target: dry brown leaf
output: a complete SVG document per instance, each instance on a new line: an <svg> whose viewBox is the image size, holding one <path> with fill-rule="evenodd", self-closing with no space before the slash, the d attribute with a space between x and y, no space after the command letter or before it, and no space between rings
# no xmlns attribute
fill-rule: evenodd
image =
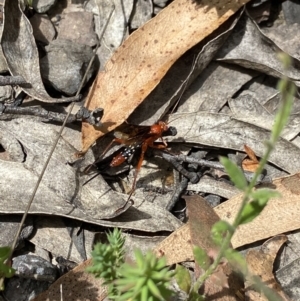
<svg viewBox="0 0 300 301"><path fill-rule="evenodd" d="M154 253L158 256L166 256L167 264L169 265L186 261L193 261L194 257L192 251L193 245L197 245L211 253L217 249L210 237L211 226L220 219L218 217L204 199L199 196L192 197L184 196L187 203L189 218L189 222L183 226L179 228L164 240L154 249ZM194 199L196 197L197 200L190 201L190 198ZM192 237L190 236L192 231Z"/></svg>
<svg viewBox="0 0 300 301"><path fill-rule="evenodd" d="M176 0L143 26L132 34L123 43L113 55L106 65L104 72L100 72L91 90L86 103L87 108L92 110L100 107L104 109L103 126L97 129L84 122L82 126L82 154L100 137L123 123L132 112L156 86L176 60L185 52L215 30L249 0L231 0L225 4L217 0L212 1L202 0L199 5L197 1L185 0Z"/></svg>
<svg viewBox="0 0 300 301"><path fill-rule="evenodd" d="M204 198L198 195L194 195L192 196L183 196L186 202L188 216L189 220L188 222L190 230L191 240L192 245L200 247L208 252L216 251L217 253L218 248L213 241L211 237L211 229L214 224L220 220L218 216Z"/></svg>
<svg viewBox="0 0 300 301"><path fill-rule="evenodd" d="M231 242L234 248L235 248L280 234L298 229L300 228L300 222L299 218L300 214L300 204L299 200L300 190L300 173L282 178L275 179L272 186L281 194L281 198L270 199L267 205L260 215L251 222L240 226L237 230ZM238 195L214 208L215 212L219 215L220 218L232 223L239 209L243 197L242 193Z"/></svg>
<svg viewBox="0 0 300 301"><path fill-rule="evenodd" d="M231 115L198 111L193 113L177 113L169 116L170 121L168 126L174 126L177 130L177 136L168 136L168 142L179 142L184 141L184 143L198 144L236 150L240 151L244 149L245 143L252 148L258 156L262 156L265 152L266 148L265 142L270 138L270 131L254 124L239 120ZM270 156L269 161L282 169L291 173L296 173L300 171L300 160L298 159L300 155L300 148L293 143L281 137L277 143L275 148Z"/></svg>
<svg viewBox="0 0 300 301"><path fill-rule="evenodd" d="M219 218L212 208L206 201L206 200L198 195L186 196L184 198L186 202L189 220L188 224L189 224L191 239L191 244L194 246L198 246L205 250L209 256L217 255L218 251L218 248L213 241L211 237L211 229L214 224L220 220ZM222 262L209 278L205 281L204 288L202 293L206 296L206 300L215 300L230 301L237 300L236 296L236 292L242 290L242 282L232 270L227 262ZM200 266L195 262L195 277L198 278L203 272Z"/></svg>
<svg viewBox="0 0 300 301"><path fill-rule="evenodd" d="M250 273L254 275L259 275L263 283L276 292L281 296L283 301L289 301L290 299L283 292L281 287L274 277L273 272L273 264L279 250L283 244L287 241L287 237L284 235L280 235L272 238L267 241L261 246L260 250L256 250L252 249L247 252L246 259ZM268 299L263 295L258 292L254 291L251 287L251 282L247 281L245 285L245 289L247 290L247 294L250 301L267 301Z"/></svg>
<svg viewBox="0 0 300 301"><path fill-rule="evenodd" d="M299 70L300 61L299 61L297 53L293 58L293 54L288 51L287 54L292 56L294 64L289 70L285 71L281 62L276 57L278 52L285 52L281 46L282 42L278 44L264 34L260 28L248 15L247 10L246 9L246 14L241 17L232 34L223 46L218 53L216 58L218 61L227 62L231 64L237 64L242 67L249 68L274 77L277 78L281 78L284 74L298 86L300 81ZM284 38L279 38L282 40L292 40L293 44L293 39L286 38L288 34L286 30L284 32ZM249 45L255 45L255 47L249 47ZM295 32L298 33L297 28Z"/></svg>
<svg viewBox="0 0 300 301"><path fill-rule="evenodd" d="M171 264L178 263L188 261L193 261L194 257L193 254L189 227L188 223L179 228L170 235L159 244L157 246L153 251L156 256L159 257L165 256L168 265L173 265Z"/></svg>
<svg viewBox="0 0 300 301"><path fill-rule="evenodd" d="M253 172L255 172L259 165L259 162L254 152L249 146L245 145L244 146L245 151L249 158L245 158L242 162L242 166L243 170Z"/></svg>
<svg viewBox="0 0 300 301"><path fill-rule="evenodd" d="M295 230L300 228L300 222L298 218L300 215L300 205L299 201L300 189L300 173L294 175L274 180L273 184L282 197L278 199L271 199L263 212L255 219L250 223L240 226L234 236L231 242L234 248L237 248L247 244L283 233ZM179 228L168 237L153 251L159 256L166 255L168 265L185 261L189 261L193 260L192 243L188 224ZM239 208L243 194L241 194L214 208L214 209L221 219L232 222Z"/></svg>
<svg viewBox="0 0 300 301"><path fill-rule="evenodd" d="M194 259L192 248L196 245L207 251L209 255L217 254L218 250L210 237L211 229L212 225L220 219L218 217L204 199L199 196L186 196L185 198L187 205L189 217L189 222L174 232L157 246L154 251L158 257L165 256L168 265L185 261L193 261ZM207 300L211 300L228 301L237 300L235 295L241 288L241 282L232 271L226 262L219 265L217 269L205 283L204 290L203 292L206 296ZM200 269L196 264L195 274L198 278L200 274Z"/></svg>
<svg viewBox="0 0 300 301"><path fill-rule="evenodd" d="M42 293L31 301L44 301L49 300L54 301L65 300L80 301L84 300L95 301L100 301L104 299L107 295L107 291L106 287L102 285L102 280L94 277L94 275L86 272L86 268L91 265L92 260L89 259L58 279L55 283L52 284L48 290ZM63 290L61 295L60 290Z"/></svg>

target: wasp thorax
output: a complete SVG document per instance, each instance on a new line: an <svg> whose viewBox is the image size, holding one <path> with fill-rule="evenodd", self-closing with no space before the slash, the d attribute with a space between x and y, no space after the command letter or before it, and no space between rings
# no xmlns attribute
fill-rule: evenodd
<svg viewBox="0 0 300 301"><path fill-rule="evenodd" d="M151 134L160 135L164 132L168 130L168 127L166 123L162 121L159 121L158 123L151 126L150 132Z"/></svg>

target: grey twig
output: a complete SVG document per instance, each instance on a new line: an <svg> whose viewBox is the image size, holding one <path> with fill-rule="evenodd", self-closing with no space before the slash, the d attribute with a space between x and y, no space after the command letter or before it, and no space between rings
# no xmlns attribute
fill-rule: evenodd
<svg viewBox="0 0 300 301"><path fill-rule="evenodd" d="M181 163L182 161L178 160L176 155L171 155L167 153L163 152L162 155L162 156L165 160L169 162L173 165L175 169L183 175L190 180L191 183L197 183L199 180L199 178L196 172L191 172L184 168Z"/></svg>
<svg viewBox="0 0 300 301"><path fill-rule="evenodd" d="M181 154L179 155L175 155L173 156L173 160L176 161L190 163L196 164L200 166L204 166L210 168L217 169L223 171L225 171L224 167L221 163L217 162L210 161L202 159L194 158L190 156L186 156L186 155Z"/></svg>
<svg viewBox="0 0 300 301"><path fill-rule="evenodd" d="M183 155L184 154L176 155L175 155L170 159L167 157L171 155L163 153L163 158L172 163L174 166L176 168L176 166L181 164L178 162L183 162L196 164L200 166L204 166L210 168L216 169L218 170L225 171L224 167L221 163L217 162L210 161L202 159L192 158L194 157ZM268 176L267 178L265 173L260 175L259 176L256 184L265 183L266 181L266 183L270 182L270 180ZM251 181L252 178L254 174L253 172L245 171L243 169L243 172L247 180L247 181ZM176 162L175 165L172 162ZM177 171L181 172L180 170Z"/></svg>
<svg viewBox="0 0 300 301"><path fill-rule="evenodd" d="M198 163L189 163L186 170L180 163L176 161L177 155L176 155L172 157L174 158L169 158L174 167L183 175L183 176L180 181L179 173L175 178L175 188L172 197L167 206L167 210L171 210L179 199L183 192L187 189L188 183L189 181L193 183L194 183L198 182L201 176L201 174L196 172L198 171L197 170L199 165ZM185 156L185 157L197 160L203 160L199 157L202 156L201 152L194 152L189 156ZM181 166L181 168L179 169L175 167L177 166ZM163 154L163 157L166 158L165 154ZM185 171L184 173L181 171Z"/></svg>
<svg viewBox="0 0 300 301"><path fill-rule="evenodd" d="M0 114L6 113L7 114L15 114L26 115L37 116L45 119L49 121L54 121L62 123L66 117L67 114L48 111L41 107L23 107L6 105L0 102ZM103 109L99 109L91 111L82 106L76 114L71 114L67 119L66 123L70 123L81 120L85 120L92 125L98 125L96 126L102 125L100 121L103 115Z"/></svg>
<svg viewBox="0 0 300 301"><path fill-rule="evenodd" d="M0 76L0 86L12 85L16 85L27 84L27 83L22 76Z"/></svg>
<svg viewBox="0 0 300 301"><path fill-rule="evenodd" d="M171 211L180 198L184 191L186 191L188 184L188 179L185 177L181 177L180 174L177 170L174 170L174 189L171 198L168 203L166 207L167 211Z"/></svg>

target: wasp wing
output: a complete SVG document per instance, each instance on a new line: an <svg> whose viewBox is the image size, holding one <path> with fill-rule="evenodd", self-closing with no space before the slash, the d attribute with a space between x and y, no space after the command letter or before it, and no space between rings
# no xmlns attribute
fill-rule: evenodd
<svg viewBox="0 0 300 301"><path fill-rule="evenodd" d="M128 124L123 124L114 131L114 135L116 138L124 140L126 146L127 145L136 144L140 144L152 134L150 134L151 126L136 125Z"/></svg>

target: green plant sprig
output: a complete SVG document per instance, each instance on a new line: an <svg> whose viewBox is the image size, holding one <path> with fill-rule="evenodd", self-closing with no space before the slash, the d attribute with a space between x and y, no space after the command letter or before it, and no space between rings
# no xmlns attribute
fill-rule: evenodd
<svg viewBox="0 0 300 301"><path fill-rule="evenodd" d="M131 301L158 301L165 300L172 295L172 291L169 288L170 282L175 273L167 268L165 258L158 258L151 252L147 252L145 257L140 250L135 250L134 255L135 253L136 265L131 265L126 263L121 266L119 270L120 278L115 280L115 286L119 293L122 293L116 299L119 301L133 300Z"/></svg>
<svg viewBox="0 0 300 301"><path fill-rule="evenodd" d="M10 247L6 246L4 247L0 247L0 277L2 280L0 288L0 291L4 290L4 286L3 282L4 278L8 278L12 277L15 273L15 271L12 267L11 268L7 262L8 258L10 257L11 249Z"/></svg>
<svg viewBox="0 0 300 301"><path fill-rule="evenodd" d="M124 301L128 300L133 301L160 301L165 300L173 294L169 288L171 280L175 273L166 266L166 262L165 258L157 258L153 253L149 252L144 256L140 250L135 250L135 263L131 264L125 263L124 256L125 258L124 245L125 240L122 236L122 232L115 228L114 231L107 234L109 244L104 244L100 243L96 244L92 253L93 265L87 268L87 271L104 280L103 284L108 286L108 297L113 300Z"/></svg>
<svg viewBox="0 0 300 301"><path fill-rule="evenodd" d="M101 278L104 280L103 284L108 286L108 295L116 295L119 293L115 287L114 282L119 276L118 270L124 262L124 257L125 253L123 247L124 247L125 239L122 235L122 232L115 228L113 231L108 233L107 237L109 244L96 243L92 252L93 265L87 268L87 271L93 274L97 278Z"/></svg>
<svg viewBox="0 0 300 301"><path fill-rule="evenodd" d="M266 142L266 150L261 159L258 167L252 179L248 185L244 185L243 183L248 183L244 180L244 175L239 171L237 166L226 158L221 158L221 162L225 167L226 170L236 186L244 191L244 196L237 214L232 225L228 224L226 229L226 222L222 223L223 229L223 234L227 229L225 238L222 240L220 249L214 261L205 272L202 276L197 279L193 288L194 292L198 292L200 288L218 266L225 255L226 258L226 252L230 249L230 242L238 226L243 223L249 222L261 212L270 198L276 196L276 193L268 191L260 197L264 197L263 201L261 204L260 208L255 208L251 214L249 219L243 221L245 210L250 203L249 202L254 194L253 193L253 189L256 184L259 177L262 173L274 148L276 143L280 137L280 135L286 124L290 115L296 88L294 84L286 77L283 77L278 84L278 89L281 93L282 97L282 103L276 115L274 125L271 132L270 140ZM290 64L289 57L285 55L281 55L282 62L286 69ZM231 176L233 169L240 174L238 176L234 175ZM280 300L276 295L271 294L273 300ZM270 295L269 290L267 287L264 291ZM263 283L255 283L261 288L262 284ZM248 270L244 270L244 273L249 274ZM235 177L237 180L233 181Z"/></svg>

